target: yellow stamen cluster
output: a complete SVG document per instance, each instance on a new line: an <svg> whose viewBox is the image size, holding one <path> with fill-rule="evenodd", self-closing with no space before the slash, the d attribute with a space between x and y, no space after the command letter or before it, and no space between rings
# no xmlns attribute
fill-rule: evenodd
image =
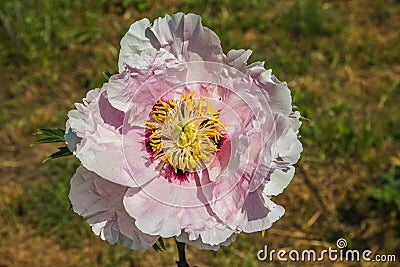
<svg viewBox="0 0 400 267"><path fill-rule="evenodd" d="M163 145L163 144L161 140L162 135L160 131L159 130L155 130L150 134L149 139L150 145L154 154L154 157L158 155L161 151L162 153Z"/></svg>
<svg viewBox="0 0 400 267"><path fill-rule="evenodd" d="M159 122L164 122L172 107L173 109L176 105L175 101L172 99L169 103L165 102L160 99L158 99L151 112L151 116L154 121Z"/></svg>
<svg viewBox="0 0 400 267"><path fill-rule="evenodd" d="M146 122L146 128L152 131L148 138L154 157L163 153L161 160L170 164L176 173L180 170L184 172L190 172L195 171L211 161L213 157L218 150L218 145L223 137L223 132L227 132L219 119L219 112L213 109L211 104L206 98L202 97L196 100L196 93L191 93L182 95L178 105L173 99L166 102L159 99L154 106L151 112L150 116L152 120Z"/></svg>

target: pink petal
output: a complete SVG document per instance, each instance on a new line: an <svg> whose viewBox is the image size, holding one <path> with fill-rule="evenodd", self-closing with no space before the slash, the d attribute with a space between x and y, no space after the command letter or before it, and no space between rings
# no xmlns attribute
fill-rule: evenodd
<svg viewBox="0 0 400 267"><path fill-rule="evenodd" d="M128 168L124 160L122 136L118 134L109 134L111 135L90 136L82 139L81 143L78 146L75 155L81 162L84 167L96 173L100 176L110 181L127 186L135 186L137 185L130 173ZM122 159L120 160L114 160L116 159ZM101 131L99 131L100 135Z"/></svg>
<svg viewBox="0 0 400 267"><path fill-rule="evenodd" d="M148 195L151 191L149 193L144 190L133 188L131 188L127 193L124 199L124 206L129 215L136 219L136 225L142 232L153 235L159 235L166 238L179 235L182 229L188 228L189 229L202 230L207 227L205 220L210 216L202 212L205 217L203 215L204 220L196 219L196 218L203 209L203 207L193 208L176 207L160 201L156 199L151 195ZM164 190L162 187L158 190Z"/></svg>
<svg viewBox="0 0 400 267"><path fill-rule="evenodd" d="M264 95L268 102L269 107L273 113L278 113L288 117L292 110L292 101L290 89L287 86L286 82L281 82L273 75L271 70L264 70L253 78L255 83L260 89L260 93L264 94Z"/></svg>
<svg viewBox="0 0 400 267"><path fill-rule="evenodd" d="M128 171L135 183L133 186L137 187L142 185L154 179L159 177L159 173L156 169L157 165L159 161L153 162L150 158L148 153L145 147L144 132L145 131L144 127L130 127L130 130L128 132L124 132L123 138L122 145L119 152L123 156L119 158L118 157L119 161L123 161L126 165Z"/></svg>
<svg viewBox="0 0 400 267"><path fill-rule="evenodd" d="M250 182L249 177L242 176L240 171L228 176L221 176L219 180L210 185L211 189L207 188L202 189L207 198L214 213L220 218L223 223L232 229L236 229L238 225L238 222L242 220L242 214L238 213L246 199Z"/></svg>
<svg viewBox="0 0 400 267"><path fill-rule="evenodd" d="M75 134L82 139L76 147L75 154L80 160L84 167L113 182L128 186L132 186L136 185L129 172L128 168L124 160L114 160L124 158L122 137L121 133L124 114L119 110L112 107L108 101L107 95L104 86L103 88L90 91L87 98L84 100L84 104L76 104L78 110L70 111L68 123Z"/></svg>
<svg viewBox="0 0 400 267"><path fill-rule="evenodd" d="M292 103L291 92L287 86L286 82L280 82L273 74L271 78L273 83L267 82L269 83L264 83L261 87L267 91L269 96L269 102L270 106L274 113L276 112L287 116L291 113L292 109Z"/></svg>
<svg viewBox="0 0 400 267"><path fill-rule="evenodd" d="M134 223L134 219L129 216L124 210L122 204L123 197L127 188L103 179L94 173L89 171L81 166L77 170L71 180L71 190L69 195L74 211L87 219L88 223L92 226L93 231L103 239L113 244L118 241L123 245L133 249L146 249L152 246L157 240L159 236L151 236L143 233L137 229Z"/></svg>
<svg viewBox="0 0 400 267"><path fill-rule="evenodd" d="M253 52L250 50L239 49L241 50L230 50L227 54L225 59L224 60L228 65L232 66L237 69L244 73L246 73L246 67L247 61Z"/></svg>
<svg viewBox="0 0 400 267"><path fill-rule="evenodd" d="M131 25L128 31L121 40L120 45L121 47L119 55L118 67L120 73L124 71L125 67L124 65L129 57L133 55L138 55L142 51L148 48L152 48L150 41L146 35L146 31L150 25L150 21L145 18L136 22Z"/></svg>
<svg viewBox="0 0 400 267"><path fill-rule="evenodd" d="M213 212L203 196L201 191L195 187L189 189L172 184L162 178L158 178L145 185L142 189L136 188L132 188L128 190L124 198L124 206L129 215L136 219L136 226L143 232L152 235L158 235L165 237L179 236L182 232L186 232L192 241L200 236L203 242L210 245L217 245L225 241L233 234L233 230L229 229L224 225L219 222L218 218Z"/></svg>
<svg viewBox="0 0 400 267"><path fill-rule="evenodd" d="M79 103L75 104L76 109L68 112L68 119L67 123L73 130L73 132L81 138L85 137L85 135L94 132L96 122L96 118L92 118L89 106L95 106L97 101L99 97L103 91L99 88L91 90L87 93L86 98L83 99L83 104Z"/></svg>
<svg viewBox="0 0 400 267"><path fill-rule="evenodd" d="M110 78L108 83L103 86L107 89L107 94L110 102L113 107L124 112L128 109L131 104L131 100L135 92L140 85L138 81L130 76L128 71L124 71L119 74L114 75Z"/></svg>
<svg viewBox="0 0 400 267"><path fill-rule="evenodd" d="M151 37L151 41L154 47L158 49L162 48L175 55L178 60L187 62L203 60L204 61L220 61L223 54L219 38L214 32L207 28L202 26L200 16L193 14L188 14L178 13L171 16L167 15L163 18L156 19L151 30L154 34L155 40Z"/></svg>
<svg viewBox="0 0 400 267"><path fill-rule="evenodd" d="M176 237L176 240L180 242L186 243L186 244L194 246L199 249L204 250L212 250L217 251L220 247L221 246L228 246L235 241L237 234L231 234L231 236L225 241L217 245L210 245L203 242L201 237L198 237L198 238L194 240L190 240L188 234L186 233L182 233L182 234ZM209 230L212 231L214 230Z"/></svg>
<svg viewBox="0 0 400 267"><path fill-rule="evenodd" d="M274 139L273 135L269 140L260 133L258 134L254 134L252 138L249 150L250 150L249 162L248 171L250 176L252 177L249 190L252 192L259 188L258 187L262 186L263 182L269 177L274 157L272 156L274 143Z"/></svg>
<svg viewBox="0 0 400 267"><path fill-rule="evenodd" d="M109 83L105 85L110 102L112 106L124 112L126 112L132 105L135 100L136 102L135 96L141 87L149 88L145 84L147 80L152 79L147 83L151 83L157 78L163 79L160 77L153 77L155 73L162 71L168 68L173 68L178 62L172 54L164 50L158 51L153 48L142 50L139 55L137 53L130 56L126 56L125 59L126 69L119 74L115 75L110 78ZM152 88L149 89L153 92Z"/></svg>
<svg viewBox="0 0 400 267"><path fill-rule="evenodd" d="M242 213L245 215L242 223L240 227L244 232L249 233L260 231L270 228L274 222L278 220L284 213L284 208L272 202L269 198L262 194L261 190L257 190L257 191L250 193L247 197L242 209Z"/></svg>

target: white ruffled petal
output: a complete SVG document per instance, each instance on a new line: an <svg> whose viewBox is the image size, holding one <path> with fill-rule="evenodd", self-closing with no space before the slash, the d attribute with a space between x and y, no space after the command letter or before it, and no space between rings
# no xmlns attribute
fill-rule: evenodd
<svg viewBox="0 0 400 267"><path fill-rule="evenodd" d="M266 184L262 192L268 196L274 196L278 195L283 192L283 191L288 185L291 181L293 177L295 172L295 168L292 166L290 166L283 170L277 169L273 171L270 177L270 179Z"/></svg>
<svg viewBox="0 0 400 267"><path fill-rule="evenodd" d="M120 73L124 71L125 67L125 63L127 62L129 57L136 54L137 56L142 51L148 48L151 48L152 46L148 36L146 36L147 29L150 25L150 21L146 18L143 19L136 22L131 25L128 31L121 40L120 45L121 46L119 56L118 67Z"/></svg>
<svg viewBox="0 0 400 267"><path fill-rule="evenodd" d="M229 65L232 66L237 69L244 73L246 72L246 68L247 60L248 60L252 53L252 51L251 50L247 50L241 49L239 50L231 50L228 52L226 57L224 61Z"/></svg>

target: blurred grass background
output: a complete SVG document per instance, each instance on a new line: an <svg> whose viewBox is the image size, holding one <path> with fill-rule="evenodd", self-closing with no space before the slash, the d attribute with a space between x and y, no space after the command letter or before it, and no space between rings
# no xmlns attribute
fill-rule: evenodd
<svg viewBox="0 0 400 267"><path fill-rule="evenodd" d="M197 13L203 17L203 24L216 32L221 40L224 51L241 48L254 50L250 62L261 60L282 80L287 80L296 104L305 118L301 131L304 152L297 166L295 178L284 193L272 200L286 207L286 214L262 237L260 233L248 235L242 233L234 244L217 252L201 251L189 247L187 251L189 264L200 266L266 266L267 262L259 262L255 254L266 245L271 249L316 249L335 248L336 240L342 237L347 239L349 248L362 250L369 249L375 253L396 255L399 261L400 233L400 35L400 0L323 1L218 0L198 1L189 0L149 1L139 0L61 1L34 0L20 1L5 0L0 3L0 266L176 266L177 253L173 240L166 240L167 251L160 253L152 251L131 251L119 245L111 246L94 235L84 220L70 209L68 197L70 177L80 162L73 158L55 160L42 165L41 160L57 148L51 145L28 148L34 138L30 134L40 127L63 127L74 102L80 102L88 90L100 86L104 81L102 71L117 72L117 62L120 39L134 21L147 16L150 20L180 11ZM267 264L271 266L290 266L294 264L275 261ZM323 266L343 266L340 262L336 263L324 262ZM383 266L379 264L352 263L355 265Z"/></svg>

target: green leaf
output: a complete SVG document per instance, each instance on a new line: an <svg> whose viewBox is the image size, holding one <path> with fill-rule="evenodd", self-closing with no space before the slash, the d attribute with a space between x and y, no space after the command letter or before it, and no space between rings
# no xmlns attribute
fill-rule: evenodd
<svg viewBox="0 0 400 267"><path fill-rule="evenodd" d="M64 136L66 130L58 128L56 129L40 128L32 135L38 135L55 136Z"/></svg>
<svg viewBox="0 0 400 267"><path fill-rule="evenodd" d="M108 81L112 75L108 70L104 71L103 74L104 78Z"/></svg>
<svg viewBox="0 0 400 267"><path fill-rule="evenodd" d="M73 153L69 150L67 146L63 146L65 147L59 147L58 150L60 150L56 152L45 158L42 162L43 163L51 159L63 157L73 155Z"/></svg>
<svg viewBox="0 0 400 267"><path fill-rule="evenodd" d="M153 249L157 252L163 251L162 250L158 245L156 242L153 246Z"/></svg>
<svg viewBox="0 0 400 267"><path fill-rule="evenodd" d="M160 252L165 251L165 245L161 236L157 241L153 246L153 247L156 252ZM158 242L159 244L156 243Z"/></svg>
<svg viewBox="0 0 400 267"><path fill-rule="evenodd" d="M64 138L65 130L60 128L54 129L43 128L39 128L31 135L43 135L44 137L34 141L30 146L36 145L37 144L50 143L61 142L65 142ZM67 146L63 146L65 147L58 147L58 151L45 158L42 162L43 163L51 159L63 157L72 155L73 153L69 150Z"/></svg>
<svg viewBox="0 0 400 267"><path fill-rule="evenodd" d="M49 136L51 137L47 137L41 138L39 139L34 141L30 146L32 146L36 144L49 143L60 142L64 142L64 138L63 137L61 138L57 136Z"/></svg>
<svg viewBox="0 0 400 267"><path fill-rule="evenodd" d="M36 132L31 135L44 135L45 137L39 139L34 141L30 146L32 146L36 144L49 143L60 142L64 142L64 138L65 130L60 128L54 129L43 128L39 128Z"/></svg>
<svg viewBox="0 0 400 267"><path fill-rule="evenodd" d="M167 249L165 247L164 241L163 243L163 238L160 237L158 240L159 244L160 242L160 246L163 250Z"/></svg>

